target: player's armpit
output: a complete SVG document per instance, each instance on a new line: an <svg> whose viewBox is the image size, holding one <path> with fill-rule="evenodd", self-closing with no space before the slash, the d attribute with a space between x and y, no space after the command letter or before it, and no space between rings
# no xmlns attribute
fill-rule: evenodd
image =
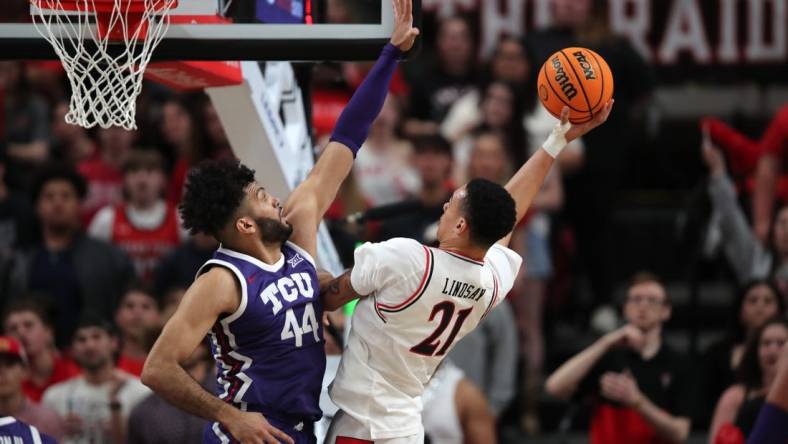
<svg viewBox="0 0 788 444"><path fill-rule="evenodd" d="M192 414L214 421L225 422L232 412L233 408L203 389L181 366L205 337L218 318L224 313L233 313L240 304L240 288L234 275L227 269L220 267L215 267L199 277L186 293L173 317L168 321L146 360L141 379L143 383L173 405Z"/></svg>
<svg viewBox="0 0 788 444"><path fill-rule="evenodd" d="M333 311L356 299L366 296L367 295L360 295L352 288L350 275L352 270L348 270L340 276L333 278L326 277L325 275L319 276L320 286L320 293L323 303L325 311Z"/></svg>

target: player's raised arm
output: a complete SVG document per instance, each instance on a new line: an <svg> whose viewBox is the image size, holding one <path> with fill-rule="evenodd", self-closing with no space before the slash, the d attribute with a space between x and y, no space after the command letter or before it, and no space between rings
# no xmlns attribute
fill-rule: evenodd
<svg viewBox="0 0 788 444"><path fill-rule="evenodd" d="M523 165L509 181L505 187L516 202L516 220L519 222L527 212L535 196L541 187L556 158L568 143L584 135L606 121L612 109L614 99L605 105L602 111L589 122L581 125L573 125L569 123L569 107L564 107L561 114L561 120L554 128L551 134L540 149L530 157L528 161ZM504 245L508 245L511 233L497 243Z"/></svg>
<svg viewBox="0 0 788 444"><path fill-rule="evenodd" d="M410 49L419 33L418 29L413 28L412 0L393 0L395 24L390 43L386 45L376 63L356 91L338 119L330 141L307 178L290 196L285 204L284 214L294 228L292 240L310 253L315 254L316 236L316 229L331 203L335 198L340 186L351 170L354 158L366 139L371 125L381 110L388 91L389 83L396 69L398 61L402 53Z"/></svg>

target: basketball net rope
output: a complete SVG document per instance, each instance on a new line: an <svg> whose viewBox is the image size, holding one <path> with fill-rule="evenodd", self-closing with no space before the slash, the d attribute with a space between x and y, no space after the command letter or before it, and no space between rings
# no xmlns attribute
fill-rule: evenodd
<svg viewBox="0 0 788 444"><path fill-rule="evenodd" d="M96 21L96 0L72 0L66 4L76 4L76 11L65 9L61 0L31 0L33 21L38 31L52 46L61 61L70 84L72 93L68 112L65 117L66 122L88 128L98 125L103 128L118 126L128 130L136 129L136 99L142 88L143 75L153 52L169 28L169 11L177 0L138 0L145 4L142 13L130 11L131 0L114 0L112 11L107 17L104 35L100 35ZM123 39L112 40L109 30L119 31Z"/></svg>

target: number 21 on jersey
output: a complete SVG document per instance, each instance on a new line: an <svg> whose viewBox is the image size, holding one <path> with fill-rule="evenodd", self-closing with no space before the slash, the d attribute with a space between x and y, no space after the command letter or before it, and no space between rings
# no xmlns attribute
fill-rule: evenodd
<svg viewBox="0 0 788 444"><path fill-rule="evenodd" d="M455 320L454 314L456 307L454 303L450 301L444 301L435 305L430 315L429 320L431 323L440 313L440 319L437 328L426 338L421 342L410 349L411 352L427 356L443 356L448 350L455 339L465 320L471 312L473 307L458 311ZM453 322L451 330L442 347L440 339L444 332Z"/></svg>

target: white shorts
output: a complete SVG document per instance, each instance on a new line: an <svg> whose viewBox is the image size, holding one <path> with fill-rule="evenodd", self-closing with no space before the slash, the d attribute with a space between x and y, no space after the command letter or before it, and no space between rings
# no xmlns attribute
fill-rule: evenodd
<svg viewBox="0 0 788 444"><path fill-rule="evenodd" d="M380 439L372 440L368 439L369 435L369 431L365 428L363 424L353 418L340 409L333 418L326 437L324 444L337 444L337 438L352 438L357 440L366 441L371 444L424 444L424 434L423 427L419 433L402 437ZM339 444L343 444L340 439ZM354 441L353 444L359 443Z"/></svg>

